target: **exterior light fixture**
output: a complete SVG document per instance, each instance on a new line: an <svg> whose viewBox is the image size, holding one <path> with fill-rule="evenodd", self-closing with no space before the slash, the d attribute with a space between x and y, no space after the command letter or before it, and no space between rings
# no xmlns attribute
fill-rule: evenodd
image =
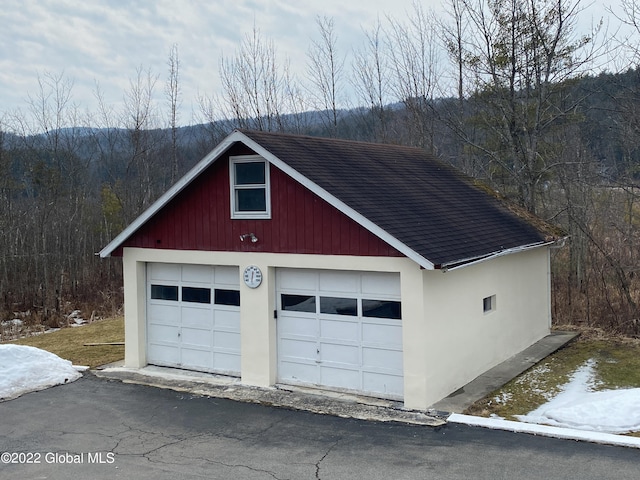
<svg viewBox="0 0 640 480"><path fill-rule="evenodd" d="M246 233L248 234L244 234L240 235L240 239L243 243L245 240L245 239L249 238L252 243L254 243L258 242L258 239L254 233Z"/></svg>

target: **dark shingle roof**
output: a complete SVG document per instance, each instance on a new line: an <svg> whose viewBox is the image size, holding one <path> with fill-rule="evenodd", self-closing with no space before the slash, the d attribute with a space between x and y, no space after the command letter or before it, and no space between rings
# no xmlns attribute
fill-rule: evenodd
<svg viewBox="0 0 640 480"><path fill-rule="evenodd" d="M240 130L244 134L280 160L435 265L441 267L481 258L504 250L545 243L545 234L532 223L515 214L500 200L475 186L471 179L422 150L417 148L285 134Z"/></svg>

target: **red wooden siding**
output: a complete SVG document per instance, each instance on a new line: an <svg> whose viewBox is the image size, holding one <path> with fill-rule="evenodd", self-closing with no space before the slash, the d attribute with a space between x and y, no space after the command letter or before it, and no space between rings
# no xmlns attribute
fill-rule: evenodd
<svg viewBox="0 0 640 480"><path fill-rule="evenodd" d="M223 156L212 165L128 239L123 243L123 247L136 247L185 250L228 251L258 251L262 252L372 256L403 256L400 252L375 236L335 208L272 165L270 169L271 201L271 220L231 220L230 215L230 193L228 164L228 156ZM240 235L253 232L260 240L253 244L249 239L240 242ZM233 149L231 154L245 154L254 152ZM120 255L123 251L119 249L113 254Z"/></svg>

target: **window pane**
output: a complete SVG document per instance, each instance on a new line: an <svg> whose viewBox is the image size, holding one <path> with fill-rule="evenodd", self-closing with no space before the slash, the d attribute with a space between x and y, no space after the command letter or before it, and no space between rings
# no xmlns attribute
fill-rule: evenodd
<svg viewBox="0 0 640 480"><path fill-rule="evenodd" d="M151 285L151 298L154 299L164 300L177 301L178 299L178 286L156 285Z"/></svg>
<svg viewBox="0 0 640 480"><path fill-rule="evenodd" d="M211 290L208 288L182 287L182 301L187 302L198 303L211 304Z"/></svg>
<svg viewBox="0 0 640 480"><path fill-rule="evenodd" d="M357 299L349 298L327 297L320 297L320 313L342 315L357 316Z"/></svg>
<svg viewBox="0 0 640 480"><path fill-rule="evenodd" d="M282 310L292 311L307 312L316 313L316 296L296 295L290 295L282 294L281 296Z"/></svg>
<svg viewBox="0 0 640 480"><path fill-rule="evenodd" d="M236 190L236 210L239 212L247 212L266 211L266 196L264 188L252 188L250 189L240 189Z"/></svg>
<svg viewBox="0 0 640 480"><path fill-rule="evenodd" d="M239 290L215 289L214 299L214 303L218 305L240 306L240 294Z"/></svg>
<svg viewBox="0 0 640 480"><path fill-rule="evenodd" d="M235 179L236 185L265 184L265 162L240 162L235 164Z"/></svg>
<svg viewBox="0 0 640 480"><path fill-rule="evenodd" d="M401 303L397 301L377 300L370 300L362 299L363 316L368 317L394 319L401 319Z"/></svg>
<svg viewBox="0 0 640 480"><path fill-rule="evenodd" d="M484 313L490 312L491 311L495 309L495 296L491 296L489 297L485 297L483 300L483 309Z"/></svg>

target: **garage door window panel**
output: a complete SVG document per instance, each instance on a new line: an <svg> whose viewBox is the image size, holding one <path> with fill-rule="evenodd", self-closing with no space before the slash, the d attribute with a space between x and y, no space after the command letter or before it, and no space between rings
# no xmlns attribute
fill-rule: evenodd
<svg viewBox="0 0 640 480"><path fill-rule="evenodd" d="M211 288L187 287L182 287L182 301L192 303L211 304Z"/></svg>
<svg viewBox="0 0 640 480"><path fill-rule="evenodd" d="M358 311L357 306L357 299L353 298L325 297L320 297L320 313L329 314L351 316L357 316Z"/></svg>
<svg viewBox="0 0 640 480"><path fill-rule="evenodd" d="M214 298L214 303L217 305L236 306L240 306L240 294L239 290L221 289L215 289Z"/></svg>
<svg viewBox="0 0 640 480"><path fill-rule="evenodd" d="M396 319L401 320L401 303L398 301L382 300L362 299L363 317L377 318Z"/></svg>
<svg viewBox="0 0 640 480"><path fill-rule="evenodd" d="M303 295L281 294L281 308L285 311L291 311L312 313L316 313L316 296Z"/></svg>
<svg viewBox="0 0 640 480"><path fill-rule="evenodd" d="M163 285L151 284L151 299L157 300L178 301L178 286Z"/></svg>

